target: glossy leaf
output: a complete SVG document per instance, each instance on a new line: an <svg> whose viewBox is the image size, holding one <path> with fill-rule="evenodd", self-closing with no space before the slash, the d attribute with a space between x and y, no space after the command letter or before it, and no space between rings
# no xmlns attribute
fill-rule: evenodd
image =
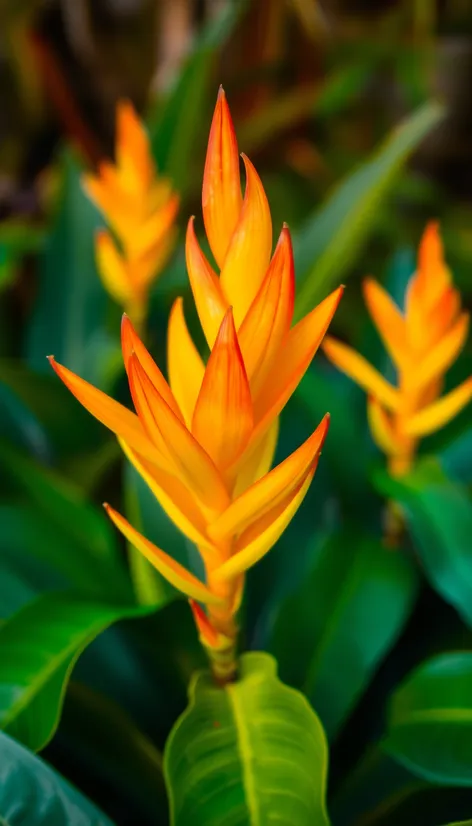
<svg viewBox="0 0 472 826"><path fill-rule="evenodd" d="M0 381L0 437L17 445L43 461L47 461L51 456L51 445L47 434L35 415L10 388Z"/></svg>
<svg viewBox="0 0 472 826"><path fill-rule="evenodd" d="M202 672L195 676L189 689L190 705L175 725L167 743L165 754L165 773L171 807L171 826L216 826L225 822L237 826L260 826L274 822L284 826L327 826L328 822L325 806L325 789L327 769L327 748L324 733L316 715L302 695L282 684L276 676L276 663L269 655L253 652L242 656L239 680L222 689L216 685L208 673Z"/></svg>
<svg viewBox="0 0 472 826"><path fill-rule="evenodd" d="M393 479L385 472L377 472L373 480L381 492L398 502L402 506L407 524L421 559L425 573L432 585L445 600L454 606L466 623L472 626L472 559L470 551L470 544L472 533L472 505L465 488L448 480L435 459L426 459L419 463L412 473L400 479Z"/></svg>
<svg viewBox="0 0 472 826"><path fill-rule="evenodd" d="M122 597L130 595L129 583L125 568L119 555L116 535L104 512L87 501L79 489L54 472L40 466L5 444L0 443L0 469L12 482L10 489L14 489L13 485L33 503L49 534L55 530L57 534L55 540L50 546L50 554L44 542L38 537L40 545L52 563L69 576L73 584L99 594L103 592L103 577L106 577L108 592ZM58 554L57 541L62 541L63 560ZM30 541L34 540L30 533Z"/></svg>
<svg viewBox="0 0 472 826"><path fill-rule="evenodd" d="M72 155L65 153L63 160L63 193L55 223L41 259L40 288L30 325L26 353L29 365L38 372L49 373L50 368L45 357L51 354L87 380L99 382L101 378L101 360L99 350L102 344L100 328L104 321L107 298L96 270L94 248L95 232L102 222L96 209L81 188L81 170Z"/></svg>
<svg viewBox="0 0 472 826"><path fill-rule="evenodd" d="M149 488L130 463L126 462L124 470L125 500L127 517L134 527L149 539L183 565L188 566L187 549L187 541L165 513ZM136 596L141 604L152 604L176 593L174 589L150 563L133 546L128 545L130 567Z"/></svg>
<svg viewBox="0 0 472 826"><path fill-rule="evenodd" d="M386 737L382 744L384 749L417 775L433 782L449 785L472 787L472 654L468 652L457 652L437 656L419 666L394 693L389 712Z"/></svg>
<svg viewBox="0 0 472 826"><path fill-rule="evenodd" d="M401 552L392 554L380 542L350 530L327 539L317 548L311 572L302 585L279 606L270 650L278 659L282 679L303 690L316 709L330 738L334 737L373 676L378 666L396 641L410 615L416 599L418 582L415 568Z"/></svg>
<svg viewBox="0 0 472 826"><path fill-rule="evenodd" d="M104 428L79 404L63 384L53 373L39 374L26 367L21 363L11 360L1 359L0 364L0 382L8 388L34 419L35 427L40 427L42 435L39 445L42 449L41 454L50 456L51 449L59 455L70 454L79 451L96 449L104 441ZM42 445L43 440L47 441L47 454ZM39 456L39 450L33 449L32 453ZM0 388L0 405L3 394ZM24 442L25 448L30 446Z"/></svg>
<svg viewBox="0 0 472 826"><path fill-rule="evenodd" d="M0 821L7 826L14 826L21 823L30 826L113 826L112 822L91 803L48 765L4 733L0 733Z"/></svg>
<svg viewBox="0 0 472 826"><path fill-rule="evenodd" d="M118 620L143 616L157 609L158 605L144 607L131 604L113 604L82 599L70 592L42 595L21 609L0 627L0 727L36 751L43 748L55 732L61 711L65 688L76 660L87 645L106 628Z"/></svg>
<svg viewBox="0 0 472 826"><path fill-rule="evenodd" d="M301 317L338 285L345 276L362 246L375 226L375 212L395 183L397 174L408 157L422 140L443 117L443 109L438 103L430 103L417 110L402 124L393 131L386 141L370 159L338 186L322 207L308 219L294 237L294 248L296 269L301 287L298 292L296 307L297 317Z"/></svg>
<svg viewBox="0 0 472 826"><path fill-rule="evenodd" d="M152 741L140 730L131 717L112 699L73 679L69 685L60 728L60 735L73 748L75 753L100 780L113 784L116 796L131 800L137 805L142 816L152 818L154 823L160 822L168 809L162 771L162 756Z"/></svg>

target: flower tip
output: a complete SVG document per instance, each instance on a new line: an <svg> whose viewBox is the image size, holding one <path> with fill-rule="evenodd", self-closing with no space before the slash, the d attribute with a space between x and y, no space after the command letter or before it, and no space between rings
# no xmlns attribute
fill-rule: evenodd
<svg viewBox="0 0 472 826"><path fill-rule="evenodd" d="M222 84L219 85L218 93L217 98L219 102L219 100L223 100L226 98L225 91Z"/></svg>

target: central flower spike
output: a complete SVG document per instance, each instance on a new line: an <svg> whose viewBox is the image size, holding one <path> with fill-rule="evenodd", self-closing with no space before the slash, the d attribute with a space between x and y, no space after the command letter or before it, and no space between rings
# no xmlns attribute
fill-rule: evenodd
<svg viewBox="0 0 472 826"><path fill-rule="evenodd" d="M130 411L51 359L55 371L84 406L117 435L124 452L174 523L199 548L206 574L204 583L140 534L120 515L107 505L108 514L120 530L173 585L189 598L201 640L208 651L215 676L221 683L235 677L236 616L242 596L245 572L272 548L300 506L312 480L329 424L328 414L305 443L279 465L270 471L277 439L278 416L302 378L322 340L341 297L341 287L292 328L294 293L293 255L288 227L283 228L273 256L271 218L264 190L255 169L246 158L246 190L242 199L236 138L227 103L221 89L213 119L204 174L203 213L209 243L220 272L219 277L199 247L191 219L187 236L187 266L200 320L211 350L205 366L186 327L181 298L176 300L171 312L168 331L168 383L125 315L122 326L122 352L136 414Z"/></svg>
<svg viewBox="0 0 472 826"><path fill-rule="evenodd" d="M417 270L410 280L406 292L404 313L402 313L382 287L372 279L364 281L364 294L369 311L397 371L397 387L392 386L360 355L346 345L331 338L325 340L323 347L328 358L369 393L368 412L372 435L381 450L387 454L390 472L395 475L403 475L410 470L421 437L431 434L449 422L472 399L472 377L467 380L454 390L441 397L444 375L458 356L467 338L469 319L468 312L462 312L460 294L453 286L451 274L445 262L437 224L431 222L426 229L420 245Z"/></svg>
<svg viewBox="0 0 472 826"><path fill-rule="evenodd" d="M178 209L179 197L172 191L169 180L157 176L147 134L129 101L120 101L117 106L116 127L116 162L101 162L97 175L85 175L84 182L85 190L106 218L120 246L106 229L99 232L96 239L96 255L99 274L107 291L129 314L135 323L141 325L146 317L149 289L164 267L173 247L176 233L174 225Z"/></svg>

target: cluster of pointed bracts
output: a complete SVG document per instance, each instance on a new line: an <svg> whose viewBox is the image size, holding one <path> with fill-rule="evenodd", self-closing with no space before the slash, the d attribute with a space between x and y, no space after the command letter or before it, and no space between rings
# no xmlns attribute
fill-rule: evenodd
<svg viewBox="0 0 472 826"><path fill-rule="evenodd" d="M343 343L327 337L323 345L325 353L336 365L368 392L368 415L373 438L387 456L390 470L394 475L402 475L411 468L420 439L444 426L460 412L472 398L472 376L453 390L441 397L444 375L457 358L465 343L468 334L469 314L461 310L461 299L458 290L454 288L450 271L446 265L437 223L430 223L425 230L419 249L417 270L410 279L405 296L405 308L403 313L383 288L373 278L364 281L364 294L368 309L396 369L397 385L393 386L357 352Z"/></svg>
<svg viewBox="0 0 472 826"><path fill-rule="evenodd" d="M216 678L225 681L235 673L236 615L243 595L244 573L272 548L300 506L313 478L330 419L327 414L312 434L295 452L271 470L277 438L279 414L297 387L321 343L342 295L341 287L294 325L294 264L289 230L285 225L272 254L272 220L262 182L250 161L245 157L246 185L242 196L237 140L227 102L221 89L212 123L204 172L203 215L208 242L219 271L214 270L197 241L193 220L189 222L186 243L187 267L194 300L211 355L204 364L186 325L182 299L177 299L170 314L168 330L168 383L126 315L122 325L123 358L136 413L131 411L53 360L52 365L69 389L92 414L117 435L125 455L152 490L159 503L182 532L198 547L205 569L205 583L140 534L125 518L107 505L107 511L118 528L173 585L189 598L201 639L209 653Z"/></svg>
<svg viewBox="0 0 472 826"><path fill-rule="evenodd" d="M89 174L84 177L85 190L103 214L115 236L116 242L108 230L99 231L96 240L96 254L98 271L108 292L126 311L137 325L142 325L147 313L149 291L152 284L162 271L174 246L176 234L174 226L179 204L178 195L173 191L169 180L157 175L146 130L129 102L123 100L117 106L115 162L102 161L96 175Z"/></svg>

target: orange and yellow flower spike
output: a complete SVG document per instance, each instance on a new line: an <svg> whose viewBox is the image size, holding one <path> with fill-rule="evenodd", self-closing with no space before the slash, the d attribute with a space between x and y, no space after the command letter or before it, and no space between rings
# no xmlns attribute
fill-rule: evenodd
<svg viewBox="0 0 472 826"><path fill-rule="evenodd" d="M203 211L209 242L220 271L219 277L201 251L191 220L187 237L187 259L190 278L200 319L212 351L205 366L186 327L181 298L176 300L168 321L168 383L125 314L122 325L123 357L136 414L127 409L50 358L53 368L71 391L90 412L117 435L124 452L176 526L197 546L206 569L204 583L141 535L120 515L107 505L107 511L117 527L173 585L189 598L200 638L208 652L215 677L222 682L232 679L236 670L237 613L242 598L245 572L271 549L297 511L312 481L330 421L327 414L311 436L291 455L270 471L277 439L278 416L299 383L322 340L341 297L341 287L293 327L294 269L289 229L285 225L271 258L272 222L263 186L252 164L245 158L246 188L242 198L236 139L227 103L221 89L210 134L203 189Z"/></svg>
<svg viewBox="0 0 472 826"><path fill-rule="evenodd" d="M411 278L406 291L404 314L400 310L382 287L371 278L364 281L364 297L371 316L397 371L397 383L396 388L384 379L362 356L346 345L329 337L324 340L323 349L330 360L368 392L368 417L373 438L382 451L387 455L390 472L395 475L405 474L411 468L420 439L444 426L460 412L472 398L472 376L452 391L441 397L444 374L457 358L467 338L469 319L468 313L461 311L460 295L453 285L450 271L445 263L438 225L433 222L427 226L420 244L417 270Z"/></svg>
<svg viewBox="0 0 472 826"><path fill-rule="evenodd" d="M88 174L84 178L84 185L87 192L106 218L115 238L107 230L99 231L96 240L96 255L99 273L107 291L125 309L136 325L141 326L147 312L149 289L164 267L173 246L175 238L174 226L179 200L167 179L157 177L147 134L132 105L127 101L120 101L117 108L116 129L116 163L104 162L100 164L97 175Z"/></svg>

